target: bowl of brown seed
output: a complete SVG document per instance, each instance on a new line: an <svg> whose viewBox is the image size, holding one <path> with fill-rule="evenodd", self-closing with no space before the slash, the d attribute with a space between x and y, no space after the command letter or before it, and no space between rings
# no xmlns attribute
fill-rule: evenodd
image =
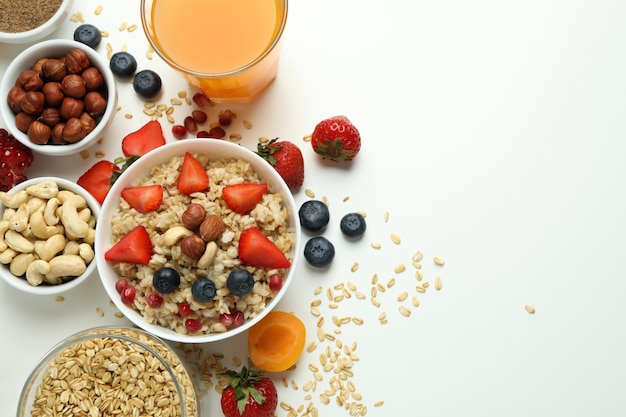
<svg viewBox="0 0 626 417"><path fill-rule="evenodd" d="M23 44L37 41L49 35L56 30L69 14L74 0L0 0L0 39L0 43L17 44Z"/></svg>
<svg viewBox="0 0 626 417"><path fill-rule="evenodd" d="M55 345L39 362L29 376L23 387L18 404L17 416L28 417L55 415L74 415L97 416L105 415L138 416L146 415L180 417L201 415L200 409L203 404L204 393L199 390L199 376L183 353L171 347L158 338L142 330L128 327L97 327L75 333Z"/></svg>

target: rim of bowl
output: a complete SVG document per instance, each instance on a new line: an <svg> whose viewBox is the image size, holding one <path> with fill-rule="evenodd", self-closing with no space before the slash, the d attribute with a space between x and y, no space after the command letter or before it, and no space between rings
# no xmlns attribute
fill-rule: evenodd
<svg viewBox="0 0 626 417"><path fill-rule="evenodd" d="M204 343L217 341L232 337L245 331L264 317L279 303L295 278L295 270L299 260L301 228L297 216L296 204L292 194L278 173L263 158L243 146L219 140L193 139L171 142L153 150L140 158L126 169L113 185L101 207L100 218L96 228L95 256L100 279L107 293L118 309L137 326L164 339L184 343ZM119 205L121 189L148 175L151 167L169 161L173 156L184 155L185 151L210 155L211 160L231 157L244 159L250 162L259 177L269 182L272 188L283 195L285 205L290 211L288 220L290 230L295 236L291 254L291 264L282 288L272 299L265 309L252 319L240 326L222 333L212 333L200 335L190 335L178 333L166 327L148 323L139 312L125 305L121 300L115 288L118 275L113 269L110 263L104 260L104 253L111 244L111 229L109 220Z"/></svg>
<svg viewBox="0 0 626 417"><path fill-rule="evenodd" d="M28 283L25 278L21 278L14 275L9 271L8 265L0 265L1 275L2 280L14 288L23 292L38 295L57 295L68 291L80 285L92 276L96 270L96 262L94 258L87 266L87 268L83 274L63 284L46 286L33 286ZM58 183L60 189L68 189L79 194L85 199L95 218L98 220L100 213L100 205L91 194L76 183L63 178L55 177L40 177L27 180L17 185L9 191L10 194L26 188L44 181L52 180ZM4 212L5 206L0 202L0 215Z"/></svg>
<svg viewBox="0 0 626 417"><path fill-rule="evenodd" d="M28 31L18 32L0 32L0 42L3 43L14 44L29 43L40 39L48 35L58 28L60 24L68 15L73 4L73 0L63 0L54 15L41 25Z"/></svg>
<svg viewBox="0 0 626 417"><path fill-rule="evenodd" d="M75 154L93 145L96 141L111 124L117 111L117 105L118 97L116 80L108 65L108 61L92 48L77 41L66 39L49 39L30 46L20 53L12 60L4 73L0 87L0 112L4 120L6 128L17 140L35 152L52 156L65 156ZM61 145L37 145L31 142L26 134L17 129L15 122L15 116L8 104L6 98L15 81L20 73L41 58L47 56L59 56L74 48L82 49L87 55L91 64L99 69L107 86L107 106L104 114L92 132L77 143ZM41 52L46 50L50 52Z"/></svg>

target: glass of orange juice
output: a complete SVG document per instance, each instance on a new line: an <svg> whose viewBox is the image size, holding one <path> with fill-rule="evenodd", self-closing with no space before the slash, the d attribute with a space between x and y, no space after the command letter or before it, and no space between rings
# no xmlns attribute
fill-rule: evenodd
<svg viewBox="0 0 626 417"><path fill-rule="evenodd" d="M277 76L281 40L288 14L288 0L141 0L141 15L144 31L154 51L170 66L179 72L190 84L199 88L214 102L249 102L255 99Z"/></svg>

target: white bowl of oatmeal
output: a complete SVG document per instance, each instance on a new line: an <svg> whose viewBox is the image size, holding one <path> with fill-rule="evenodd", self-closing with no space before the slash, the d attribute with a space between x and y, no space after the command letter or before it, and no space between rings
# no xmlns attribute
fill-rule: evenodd
<svg viewBox="0 0 626 417"><path fill-rule="evenodd" d="M138 326L164 339L188 343L203 343L220 340L243 332L262 318L277 305L294 279L294 269L298 261L300 228L294 198L280 176L267 162L247 148L225 141L201 139L190 139L166 144L141 157L122 174L112 187L101 207L95 246L97 266L102 283L111 299L124 315ZM186 194L179 189L182 166L187 154L200 164L209 181L208 187L202 191ZM253 188L266 185L266 190L252 207L238 214L222 196L242 185L251 184ZM156 209L137 208L125 191L137 187L156 188L162 191L162 200ZM130 235L130 246L120 249L121 241ZM215 234L214 224L222 225ZM242 233L247 241L240 245ZM259 242L270 246L259 247Z"/></svg>

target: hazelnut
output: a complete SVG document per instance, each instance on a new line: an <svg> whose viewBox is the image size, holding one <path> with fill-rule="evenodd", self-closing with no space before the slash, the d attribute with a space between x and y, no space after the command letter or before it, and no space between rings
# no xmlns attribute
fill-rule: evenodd
<svg viewBox="0 0 626 417"><path fill-rule="evenodd" d="M64 94L67 96L79 99L84 97L86 93L86 88L85 83L83 79L80 75L76 74L68 74L61 82L61 88Z"/></svg>
<svg viewBox="0 0 626 417"><path fill-rule="evenodd" d="M31 71L32 70L39 74L40 76L43 75L43 71L42 68L43 64L48 58L43 57L45 58L41 58L31 67Z"/></svg>
<svg viewBox="0 0 626 417"><path fill-rule="evenodd" d="M48 82L42 86L42 91L45 97L46 104L52 107L56 107L60 106L64 98L64 94L61 88L61 84L58 82Z"/></svg>
<svg viewBox="0 0 626 417"><path fill-rule="evenodd" d="M27 134L30 140L34 143L40 145L47 143L51 136L51 128L47 125L35 119L30 125L28 129Z"/></svg>
<svg viewBox="0 0 626 417"><path fill-rule="evenodd" d="M104 84L104 80L98 68L92 66L86 69L81 73L81 77L83 78L87 91L92 91L100 89Z"/></svg>
<svg viewBox="0 0 626 417"><path fill-rule="evenodd" d="M67 142L71 143L75 143L81 140L86 136L86 132L82 121L78 117L73 117L66 122L62 132L62 138Z"/></svg>
<svg viewBox="0 0 626 417"><path fill-rule="evenodd" d="M46 107L42 112L39 118L39 122L40 121L48 126L53 127L61 121L61 117L58 109L54 107Z"/></svg>
<svg viewBox="0 0 626 417"><path fill-rule="evenodd" d="M64 57L65 65L69 74L75 74L79 73L90 66L89 60L85 52L76 48L69 51Z"/></svg>
<svg viewBox="0 0 626 417"><path fill-rule="evenodd" d="M87 135L93 131L97 124L95 120L92 116L85 112L83 112L79 118L79 120L83 123L83 127L85 131L86 136Z"/></svg>
<svg viewBox="0 0 626 417"><path fill-rule="evenodd" d="M35 91L40 90L43 85L43 81L37 72L30 70L25 70L21 72L16 81L16 86L21 87L26 91Z"/></svg>
<svg viewBox="0 0 626 417"><path fill-rule="evenodd" d="M192 203L187 206L186 210L182 214L181 218L183 225L189 229L194 229L198 227L204 220L206 215L206 211L202 205L196 203Z"/></svg>
<svg viewBox="0 0 626 417"><path fill-rule="evenodd" d="M37 115L43 111L45 103L45 97L42 92L36 91L26 91L20 103L21 109L26 112L30 114Z"/></svg>
<svg viewBox="0 0 626 417"><path fill-rule="evenodd" d="M65 97L61 103L60 112L61 117L67 120L73 118L77 118L83 113L84 109L84 102L71 97Z"/></svg>
<svg viewBox="0 0 626 417"><path fill-rule="evenodd" d="M67 70L65 64L61 60L57 59L46 59L42 64L42 73L44 78L50 81L61 81L67 74Z"/></svg>
<svg viewBox="0 0 626 417"><path fill-rule="evenodd" d="M202 222L199 229L199 233L202 238L203 239L208 242L213 241L219 238L224 230L225 226L223 221L220 216L214 215L210 215Z"/></svg>
<svg viewBox="0 0 626 417"><path fill-rule="evenodd" d="M99 92L95 91L90 91L85 95L84 99L85 111L95 118L101 117L105 112L107 105L107 100Z"/></svg>
<svg viewBox="0 0 626 417"><path fill-rule="evenodd" d="M15 122L16 126L21 132L26 133L31 123L36 120L35 116L22 111L18 113L15 117Z"/></svg>
<svg viewBox="0 0 626 417"><path fill-rule="evenodd" d="M63 138L63 130L65 126L65 123L58 123L52 128L52 132L50 141L54 144L61 145L61 144L65 144L67 143Z"/></svg>
<svg viewBox="0 0 626 417"><path fill-rule="evenodd" d="M181 250L185 255L193 259L199 259L203 255L205 248L205 242L200 236L196 235L191 235L184 237L180 244Z"/></svg>
<svg viewBox="0 0 626 417"><path fill-rule="evenodd" d="M7 99L9 106L13 112L18 113L22 111L20 103L23 98L25 94L25 90L23 88L16 86L12 87L7 96Z"/></svg>

